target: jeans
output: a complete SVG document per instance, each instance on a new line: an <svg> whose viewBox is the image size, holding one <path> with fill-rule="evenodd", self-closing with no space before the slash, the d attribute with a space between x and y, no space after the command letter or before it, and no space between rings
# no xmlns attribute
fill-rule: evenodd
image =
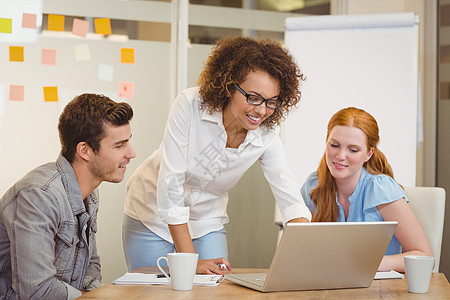
<svg viewBox="0 0 450 300"><path fill-rule="evenodd" d="M175 252L174 244L161 238L150 230L140 221L124 215L122 234L124 254L129 272L143 266L156 266L156 262L159 257ZM195 250L199 255L199 260L210 259L223 257L228 259L226 232L224 229L217 231L211 232L201 237L192 240ZM165 261L161 261L160 265L165 266Z"/></svg>

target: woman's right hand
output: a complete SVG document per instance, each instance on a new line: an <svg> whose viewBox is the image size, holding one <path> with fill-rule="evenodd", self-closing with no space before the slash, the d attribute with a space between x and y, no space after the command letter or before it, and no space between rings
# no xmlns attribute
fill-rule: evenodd
<svg viewBox="0 0 450 300"><path fill-rule="evenodd" d="M208 259L204 260L200 260L198 261L196 273L199 274L216 274L221 275L230 274L231 272L231 266L227 259L223 258ZM223 264L226 266L226 269L222 269L220 265Z"/></svg>

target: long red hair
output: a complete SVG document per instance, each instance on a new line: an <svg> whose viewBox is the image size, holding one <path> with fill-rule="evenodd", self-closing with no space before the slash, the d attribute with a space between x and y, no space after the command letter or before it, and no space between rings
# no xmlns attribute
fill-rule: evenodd
<svg viewBox="0 0 450 300"><path fill-rule="evenodd" d="M379 140L379 129L375 118L364 110L352 107L342 109L334 114L328 123L326 140L327 142L332 129L336 126L347 126L359 128L366 134L367 149L374 149L373 156L363 165L370 174L384 174L393 178L393 171L385 156L377 147ZM316 210L313 214L312 221L321 222L332 222L337 221L339 210L336 200L336 194L337 190L336 183L327 166L325 154L324 154L317 169L318 183L316 188L312 190L310 194L311 198L316 205Z"/></svg>

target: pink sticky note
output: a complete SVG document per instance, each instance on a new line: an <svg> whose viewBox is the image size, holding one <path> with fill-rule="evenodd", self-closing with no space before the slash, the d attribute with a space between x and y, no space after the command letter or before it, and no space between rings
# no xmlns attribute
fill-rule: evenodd
<svg viewBox="0 0 450 300"><path fill-rule="evenodd" d="M78 19L75 18L73 21L73 25L72 32L73 34L82 37L86 37L87 34L89 30L89 21Z"/></svg>
<svg viewBox="0 0 450 300"><path fill-rule="evenodd" d="M119 82L119 97L130 99L133 99L134 97L134 83L130 82Z"/></svg>
<svg viewBox="0 0 450 300"><path fill-rule="evenodd" d="M10 85L9 96L9 100L14 101L24 101L24 86L22 85Z"/></svg>
<svg viewBox="0 0 450 300"><path fill-rule="evenodd" d="M36 14L33 14L23 13L22 18L22 26L23 28L27 28L36 29Z"/></svg>
<svg viewBox="0 0 450 300"><path fill-rule="evenodd" d="M45 65L56 65L56 50L52 49L42 49L41 63Z"/></svg>

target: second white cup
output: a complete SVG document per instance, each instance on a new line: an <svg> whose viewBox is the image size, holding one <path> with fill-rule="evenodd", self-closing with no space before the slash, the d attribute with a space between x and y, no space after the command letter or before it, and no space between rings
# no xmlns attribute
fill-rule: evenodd
<svg viewBox="0 0 450 300"><path fill-rule="evenodd" d="M409 256L404 256L405 270L407 281L408 291L412 293L426 293L428 290L432 272L434 265L434 257L430 256L421 256L411 255Z"/></svg>
<svg viewBox="0 0 450 300"><path fill-rule="evenodd" d="M161 272L168 278L171 283L173 289L182 291L185 290L192 290L194 278L195 277L198 259L198 253L168 253L166 257L159 257L157 261L157 265ZM169 267L170 276L161 268L160 264L160 260L166 260Z"/></svg>

